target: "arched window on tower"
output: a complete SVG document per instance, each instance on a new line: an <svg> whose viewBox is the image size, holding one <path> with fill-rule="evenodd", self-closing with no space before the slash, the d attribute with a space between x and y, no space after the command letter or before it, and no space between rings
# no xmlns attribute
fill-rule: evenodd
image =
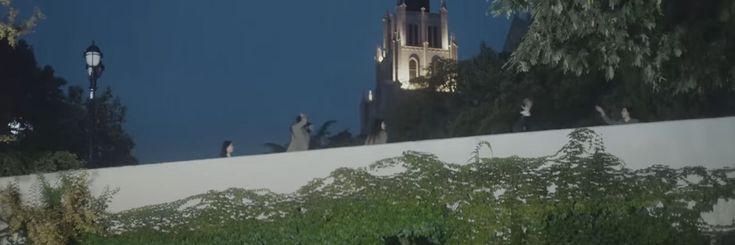
<svg viewBox="0 0 735 245"><path fill-rule="evenodd" d="M411 58L409 62L409 79L411 80L419 76L419 64L417 59L413 58Z"/></svg>

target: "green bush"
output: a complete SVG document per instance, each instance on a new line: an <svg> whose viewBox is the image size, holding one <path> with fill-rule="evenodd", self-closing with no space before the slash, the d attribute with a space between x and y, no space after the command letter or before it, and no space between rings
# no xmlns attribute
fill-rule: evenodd
<svg viewBox="0 0 735 245"><path fill-rule="evenodd" d="M72 153L63 151L52 152L48 151L42 152L25 152L14 150L8 150L0 152L0 176L12 176L32 174L47 173L61 171L80 169L83 167L83 162L79 160L77 156Z"/></svg>
<svg viewBox="0 0 735 245"><path fill-rule="evenodd" d="M114 227L109 234L88 236L84 244L705 244L712 236L713 228L704 222L700 214L711 210L717 200L734 198L735 182L732 169L708 170L699 166L676 169L660 166L637 170L627 169L621 160L605 152L600 136L583 128L572 133L570 142L553 156L538 158L481 158L475 155L471 163L463 165L447 164L430 155L412 152L359 169L338 169L326 178L316 179L293 194L277 194L264 190L231 189L220 192L212 192L169 203L141 208L116 214L111 217ZM399 172L391 175L377 174L384 171ZM734 226L716 228L727 230Z"/></svg>
<svg viewBox="0 0 735 245"><path fill-rule="evenodd" d="M14 142L16 139L16 137L12 135L0 135L0 143L7 143Z"/></svg>
<svg viewBox="0 0 735 245"><path fill-rule="evenodd" d="M79 240L85 234L103 234L107 226L104 222L107 216L105 210L110 199L114 192L108 190L98 197L93 197L89 189L89 178L86 172L60 174L58 186L52 186L43 176L39 175L40 186L38 192L40 199L37 203L30 203L24 202L19 189L16 185L10 185L0 192L0 220L9 225L6 237L0 237L0 241L7 239L22 243L26 241L31 244L69 244ZM9 239L14 235L17 239Z"/></svg>

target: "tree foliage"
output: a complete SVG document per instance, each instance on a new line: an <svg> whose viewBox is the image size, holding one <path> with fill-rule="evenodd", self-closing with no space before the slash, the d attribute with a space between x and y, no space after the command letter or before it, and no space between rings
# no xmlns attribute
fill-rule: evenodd
<svg viewBox="0 0 735 245"><path fill-rule="evenodd" d="M0 166L15 166L14 174L28 174L37 169L33 163L39 155L48 154L54 155L71 153L77 156L86 158L89 154L89 136L93 133L96 140L94 151L97 160L94 165L86 164L89 168L134 164L138 161L130 154L134 144L123 128L126 115L126 109L108 87L96 98L97 118L95 130L90 130L89 103L82 88L77 86L66 86L66 81L56 76L54 70L48 66L39 68L31 48L26 42L20 40L14 48L4 42L0 44L0 108L0 135L12 136L14 141L0 143ZM13 133L7 126L11 121L25 126L25 131Z"/></svg>
<svg viewBox="0 0 735 245"><path fill-rule="evenodd" d="M5 41L11 46L15 46L16 43L19 37L31 31L37 24L37 23L45 18L39 9L34 10L31 16L24 20L19 21L18 18L20 11L13 5L12 0L0 0L0 13L3 13L0 20L0 40Z"/></svg>
<svg viewBox="0 0 735 245"><path fill-rule="evenodd" d="M135 144L124 128L127 114L127 109L122 103L119 97L115 96L108 86L104 91L95 98L95 106L97 109L96 121L92 131L95 141L93 152L95 155L95 163L90 167L95 168L137 164L137 160L132 154L132 150ZM74 94L73 98L77 100L71 103L80 110L90 108L89 101L82 101L75 95L82 94L80 89L76 86L76 91L70 91L70 94Z"/></svg>
<svg viewBox="0 0 735 245"><path fill-rule="evenodd" d="M173 202L121 212L111 218L116 227L108 236L91 236L84 242L90 244L188 244L211 243L266 244L420 244L709 244L714 227L704 222L700 215L711 210L719 200L735 198L735 170L692 167L674 169L659 165L639 170L626 168L621 160L606 152L601 138L591 130L582 129L571 132L569 142L555 155L537 158L485 158L474 156L475 161L462 165L444 163L431 154L409 152L400 157L383 160L365 168L336 170L327 177L314 180L293 194L278 194L263 190L230 189L222 192L214 191ZM734 229L733 225L719 229Z"/></svg>
<svg viewBox="0 0 735 245"><path fill-rule="evenodd" d="M497 52L482 44L479 52L475 57L457 62L455 79L456 87L453 93L440 93L430 89L403 91L385 116L392 141L410 141L437 138L506 133L511 132L512 126L520 117L521 103L524 98L530 98L535 102L531 112L532 130L541 130L586 127L604 123L593 109L597 103L612 112L620 111L625 105L634 117L645 122L729 116L735 115L735 91L715 88L672 94L670 90L653 90L650 85L640 82L634 68L625 68L612 82L605 81L604 73L594 72L577 76L549 66L536 66L523 74L502 68L509 58L508 54ZM610 113L615 118L619 113ZM435 78L424 78L429 81Z"/></svg>
<svg viewBox="0 0 735 245"><path fill-rule="evenodd" d="M449 136L447 125L453 109L452 104L452 95L445 93L429 89L420 89L422 90L401 91L394 101L394 106L388 108L385 117L389 138L391 142L399 142L426 139L444 138Z"/></svg>
<svg viewBox="0 0 735 245"><path fill-rule="evenodd" d="M16 137L12 135L0 135L0 143L8 143L16 141Z"/></svg>
<svg viewBox="0 0 735 245"><path fill-rule="evenodd" d="M602 73L607 80L612 80L624 70L636 72L636 78L658 89L672 89L676 92L714 88L735 89L735 37L735 0L692 1L678 0L651 1L647 0L561 0L547 1L525 0L493 0L491 10L497 15L509 15L525 12L530 13L533 20L529 30L517 50L513 52L508 64L514 71L527 72L538 66L550 66L578 76L596 72Z"/></svg>
<svg viewBox="0 0 735 245"><path fill-rule="evenodd" d="M66 170L70 170L83 168L83 162L79 160L77 156L69 152L61 151L54 151L56 152L47 151L38 153L22 152L14 150L10 150L5 152L0 153L0 176L13 176L24 175L32 173L46 173Z"/></svg>
<svg viewBox="0 0 735 245"><path fill-rule="evenodd" d="M454 91L456 86L457 64L454 60L442 58L436 58L427 69L427 75L414 78L409 82L418 88L434 92L450 92Z"/></svg>

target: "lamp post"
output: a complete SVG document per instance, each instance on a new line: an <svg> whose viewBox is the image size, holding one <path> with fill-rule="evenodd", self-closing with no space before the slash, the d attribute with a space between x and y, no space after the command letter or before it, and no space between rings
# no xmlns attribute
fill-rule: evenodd
<svg viewBox="0 0 735 245"><path fill-rule="evenodd" d="M85 60L87 73L90 81L89 104L89 119L90 123L89 130L89 150L88 165L92 164L94 156L94 135L96 127L96 110L95 95L97 88L97 81L101 76L105 68L102 62L103 55L100 49L95 45L94 40L84 53L84 58Z"/></svg>

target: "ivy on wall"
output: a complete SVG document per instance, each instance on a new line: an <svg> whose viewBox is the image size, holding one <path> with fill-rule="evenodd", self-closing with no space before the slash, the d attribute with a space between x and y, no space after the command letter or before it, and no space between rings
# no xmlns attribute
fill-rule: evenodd
<svg viewBox="0 0 735 245"><path fill-rule="evenodd" d="M706 169L702 167L690 167L675 169L660 165L638 170L628 169L620 159L606 152L601 137L589 129L579 129L570 134L570 141L554 155L540 158L481 158L477 149L471 163L462 165L444 163L434 155L412 152L378 162L366 168L336 170L326 178L316 179L292 194L278 194L263 190L231 189L219 192L214 191L173 202L112 214L107 224L108 235L90 235L81 240L84 244L646 244L725 244L734 226L715 226L705 223L701 215L712 210L718 200L732 200L735 196L735 174L733 169Z"/></svg>

